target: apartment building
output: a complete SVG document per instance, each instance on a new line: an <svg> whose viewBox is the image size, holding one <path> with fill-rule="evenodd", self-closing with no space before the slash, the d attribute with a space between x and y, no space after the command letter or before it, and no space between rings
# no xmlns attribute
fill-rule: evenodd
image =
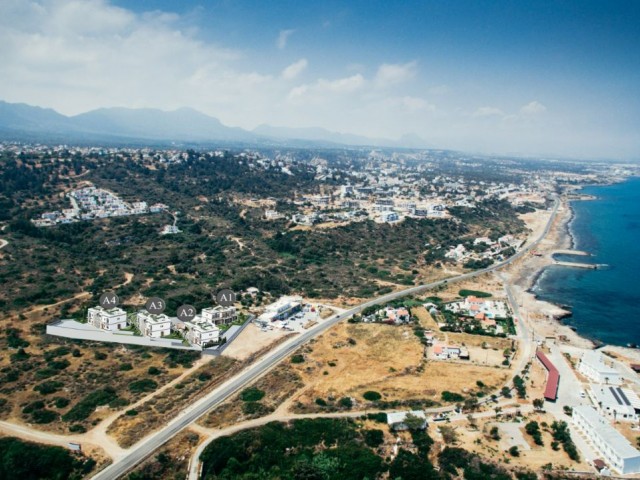
<svg viewBox="0 0 640 480"><path fill-rule="evenodd" d="M166 314L152 314L143 309L136 314L136 323L138 328L142 335L153 338L159 338L170 335L171 330L171 320Z"/></svg>
<svg viewBox="0 0 640 480"><path fill-rule="evenodd" d="M203 321L205 321L217 325L229 324L237 320L238 315L235 307L224 307L219 305L217 306L203 309L201 314Z"/></svg>
<svg viewBox="0 0 640 480"><path fill-rule="evenodd" d="M640 451L633 447L629 441L611 425L607 419L602 416L591 406L580 405L573 407L572 420L575 427L583 434L594 449L598 451L610 469L620 474L640 473Z"/></svg>
<svg viewBox="0 0 640 480"><path fill-rule="evenodd" d="M618 385L622 384L622 378L619 372L605 363L602 352L592 350L584 353L578 367L578 371L591 380L596 383L610 385Z"/></svg>
<svg viewBox="0 0 640 480"><path fill-rule="evenodd" d="M97 328L110 331L116 331L126 327L127 323L126 311L116 307L109 309L105 309L100 306L99 306L88 309L87 318L88 323Z"/></svg>
<svg viewBox="0 0 640 480"><path fill-rule="evenodd" d="M203 348L213 344L218 344L220 337L220 330L217 325L209 321L205 320L202 316L198 315L191 321L184 322L185 334L185 339L193 345L199 346Z"/></svg>

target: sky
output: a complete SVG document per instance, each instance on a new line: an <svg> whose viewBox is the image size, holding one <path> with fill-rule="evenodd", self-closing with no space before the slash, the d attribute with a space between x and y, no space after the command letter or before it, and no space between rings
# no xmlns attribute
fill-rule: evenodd
<svg viewBox="0 0 640 480"><path fill-rule="evenodd" d="M240 0L199 1L137 0L0 0L0 99L51 108L69 116L102 107L146 107L170 110L189 106L220 119L224 124L251 129L261 124L292 127L321 127L339 132L395 139L407 134L420 136L429 146L473 152L640 160L640 2L633 0L522 1L459 0L437 1L401 0L323 1L319 2Z"/></svg>

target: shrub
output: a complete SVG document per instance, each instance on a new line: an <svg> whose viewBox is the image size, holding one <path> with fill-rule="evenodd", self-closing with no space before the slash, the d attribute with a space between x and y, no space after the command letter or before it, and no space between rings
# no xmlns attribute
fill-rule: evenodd
<svg viewBox="0 0 640 480"><path fill-rule="evenodd" d="M300 354L296 354L291 357L291 363L298 364L303 363L305 359L304 360L304 356Z"/></svg>
<svg viewBox="0 0 640 480"><path fill-rule="evenodd" d="M367 391L363 394L363 398L370 401L377 401L381 399L382 397L380 393L376 391Z"/></svg>
<svg viewBox="0 0 640 480"><path fill-rule="evenodd" d="M107 354L104 353L99 351L95 351L94 354L94 358L97 360L104 360L107 358Z"/></svg>
<svg viewBox="0 0 640 480"><path fill-rule="evenodd" d="M514 457L519 457L520 455L520 453L518 447L515 445L513 445L509 450L510 455Z"/></svg>
<svg viewBox="0 0 640 480"><path fill-rule="evenodd" d="M106 405L117 397L115 390L111 387L104 387L106 388L97 390L89 394L73 406L62 418L65 422L75 422L84 420L92 414L97 406Z"/></svg>
<svg viewBox="0 0 640 480"><path fill-rule="evenodd" d="M122 371L130 371L134 368L133 367L130 363L124 363L119 365L119 370Z"/></svg>
<svg viewBox="0 0 640 480"><path fill-rule="evenodd" d="M58 397L54 399L54 400L56 408L64 408L69 405L70 401L69 399L62 397Z"/></svg>
<svg viewBox="0 0 640 480"><path fill-rule="evenodd" d="M64 384L58 381L46 381L33 387L33 390L38 392L43 395L46 395L54 393L60 390L60 389Z"/></svg>
<svg viewBox="0 0 640 480"><path fill-rule="evenodd" d="M251 387L246 389L241 392L240 397L243 401L248 402L255 402L261 400L265 396L265 392L255 387Z"/></svg>
<svg viewBox="0 0 640 480"><path fill-rule="evenodd" d="M320 406L325 407L327 406L327 402L324 399L320 398L316 398L315 401L316 404Z"/></svg>
<svg viewBox="0 0 640 480"><path fill-rule="evenodd" d="M349 397L344 397L339 400L339 405L345 408L351 408L353 405L352 399Z"/></svg>
<svg viewBox="0 0 640 480"><path fill-rule="evenodd" d="M150 366L152 367L149 367L148 372L149 375L158 375L162 373L162 371L158 368L154 366Z"/></svg>
<svg viewBox="0 0 640 480"><path fill-rule="evenodd" d="M86 433L87 430L86 429L83 425L79 424L74 424L69 426L69 431L73 433Z"/></svg>
<svg viewBox="0 0 640 480"><path fill-rule="evenodd" d="M158 384L154 380L148 379L143 379L131 382L128 387L131 393L138 393L151 392L158 388Z"/></svg>
<svg viewBox="0 0 640 480"><path fill-rule="evenodd" d="M372 448L376 448L384 442L384 435L382 430L376 429L371 430L366 430L362 433L364 433L364 438L365 442L368 446Z"/></svg>
<svg viewBox="0 0 640 480"><path fill-rule="evenodd" d="M125 412L125 415L130 416L134 416L138 415L138 412L134 409L130 409Z"/></svg>
<svg viewBox="0 0 640 480"><path fill-rule="evenodd" d="M464 396L461 395L457 393L447 391L443 391L441 395L442 400L449 403L454 402L460 402L464 401Z"/></svg>

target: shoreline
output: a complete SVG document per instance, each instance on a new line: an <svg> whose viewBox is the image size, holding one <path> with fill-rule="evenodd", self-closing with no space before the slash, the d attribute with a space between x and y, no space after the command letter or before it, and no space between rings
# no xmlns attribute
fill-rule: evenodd
<svg viewBox="0 0 640 480"><path fill-rule="evenodd" d="M546 240L543 255L535 260L526 259L519 267L524 271L519 275L517 271L513 274L514 279L513 283L523 290L523 295L532 296L527 306L527 314L533 317L532 326L542 326L543 331L549 331L556 332L558 336L568 344L579 347L593 349L597 348L618 353L633 358L640 358L640 349L627 347L622 345L607 344L596 338L590 338L567 324L562 320L571 316L572 312L561 305L540 298L535 292L535 288L548 268L554 265L549 260L555 250L567 247L574 251L577 247L577 239L572 227L576 215L573 205L573 201L586 201L598 198L593 196L589 198L568 198L566 196L560 199L563 213L557 217L551 230ZM614 179L613 181L596 186L609 186L628 179ZM584 187L597 185L582 185L566 193L573 194ZM555 325L545 325L543 317L550 318ZM541 321L535 322L537 316Z"/></svg>

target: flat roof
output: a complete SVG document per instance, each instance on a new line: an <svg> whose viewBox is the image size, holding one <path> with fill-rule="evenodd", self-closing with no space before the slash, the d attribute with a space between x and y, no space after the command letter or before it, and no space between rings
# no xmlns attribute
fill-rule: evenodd
<svg viewBox="0 0 640 480"><path fill-rule="evenodd" d="M573 414L579 413L590 425L600 438L612 448L618 457L625 459L631 458L640 457L640 451L633 447L629 441L624 436L611 426L609 422L596 411L593 407L585 405L573 406Z"/></svg>

